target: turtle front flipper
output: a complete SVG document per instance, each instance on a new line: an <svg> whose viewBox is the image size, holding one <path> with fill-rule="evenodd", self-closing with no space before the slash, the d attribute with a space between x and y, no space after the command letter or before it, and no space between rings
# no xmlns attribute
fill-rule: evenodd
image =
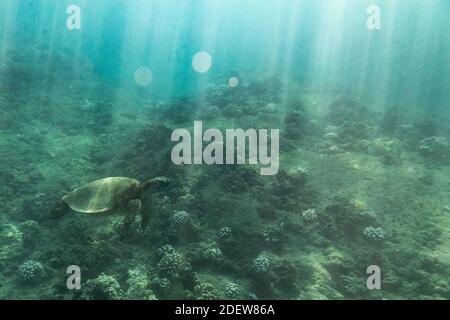
<svg viewBox="0 0 450 320"><path fill-rule="evenodd" d="M142 184L140 189L139 196L141 200L142 204L141 217L141 228L144 229L148 226L149 221L153 207L153 199L154 193L158 192L162 190L168 186L170 182L169 178L165 177L159 177L149 180Z"/></svg>
<svg viewBox="0 0 450 320"><path fill-rule="evenodd" d="M120 238L123 240L128 233L131 226L134 222L136 218L136 215L142 211L142 205L140 200L136 199L137 200L130 200L125 207L126 213L124 220L122 224L122 228L120 234Z"/></svg>
<svg viewBox="0 0 450 320"><path fill-rule="evenodd" d="M170 182L170 179L166 177L162 176L161 177L157 177L147 181L146 182L142 184L141 188L144 192L150 189L154 192L157 191L155 192L162 190L168 186Z"/></svg>

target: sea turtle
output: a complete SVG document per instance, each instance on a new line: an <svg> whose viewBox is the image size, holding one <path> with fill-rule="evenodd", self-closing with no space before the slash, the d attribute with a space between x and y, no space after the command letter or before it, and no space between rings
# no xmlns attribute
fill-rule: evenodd
<svg viewBox="0 0 450 320"><path fill-rule="evenodd" d="M77 212L91 214L96 214L116 212L123 212L126 214L122 229L122 236L126 233L131 225L134 221L137 213L141 213L141 227L144 228L147 226L152 207L152 197L153 193L168 185L169 179L165 177L158 177L142 183L134 179L123 177L110 177L91 182L73 190L62 197L50 214L54 219L67 213L70 209Z"/></svg>

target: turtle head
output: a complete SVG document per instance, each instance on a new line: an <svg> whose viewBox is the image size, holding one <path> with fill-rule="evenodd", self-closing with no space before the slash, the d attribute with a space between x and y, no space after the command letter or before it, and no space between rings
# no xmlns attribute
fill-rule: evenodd
<svg viewBox="0 0 450 320"><path fill-rule="evenodd" d="M159 177L151 179L145 182L141 185L141 191L146 191L151 190L155 192L157 192L167 188L170 182L169 178L165 177Z"/></svg>

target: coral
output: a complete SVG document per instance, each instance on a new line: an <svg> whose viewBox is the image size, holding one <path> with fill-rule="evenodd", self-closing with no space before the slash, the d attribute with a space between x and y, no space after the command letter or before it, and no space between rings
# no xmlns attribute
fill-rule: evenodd
<svg viewBox="0 0 450 320"><path fill-rule="evenodd" d="M119 300L124 298L124 294L118 281L113 277L102 273L95 279L89 279L86 283L82 288L82 293L81 298L84 300Z"/></svg>
<svg viewBox="0 0 450 320"><path fill-rule="evenodd" d="M324 136L322 136L326 139L333 140L338 138L339 137L338 128L335 126L330 126L332 125L328 126L327 126L324 131L325 131Z"/></svg>
<svg viewBox="0 0 450 320"><path fill-rule="evenodd" d="M239 299L241 295L240 291L240 287L236 284L232 282L228 282L225 287L225 297L229 299L235 300Z"/></svg>
<svg viewBox="0 0 450 320"><path fill-rule="evenodd" d="M85 263L87 267L93 267L93 268L108 264L114 261L115 258L119 257L123 257L119 244L115 244L110 241L104 240L94 240L89 242L87 247L84 253L84 258L83 262Z"/></svg>
<svg viewBox="0 0 450 320"><path fill-rule="evenodd" d="M179 226L185 224L189 222L191 217L190 214L184 211L178 211L171 216L170 221L172 226Z"/></svg>
<svg viewBox="0 0 450 320"><path fill-rule="evenodd" d="M402 147L401 142L397 139L382 137L383 138L378 138L372 141L367 142L367 146L368 152L374 155L383 157L383 160L386 162L391 163L399 159L401 155L402 151Z"/></svg>
<svg viewBox="0 0 450 320"><path fill-rule="evenodd" d="M438 160L448 159L448 155L450 151L450 141L443 137L439 137L434 136L423 139L419 145L419 150L424 156L432 158L436 158Z"/></svg>
<svg viewBox="0 0 450 320"><path fill-rule="evenodd" d="M222 251L218 248L210 248L206 254L214 260L220 259L223 255Z"/></svg>
<svg viewBox="0 0 450 320"><path fill-rule="evenodd" d="M302 217L306 222L312 221L317 219L317 213L315 209L309 209L302 212Z"/></svg>
<svg viewBox="0 0 450 320"><path fill-rule="evenodd" d="M153 283L157 285L160 289L165 290L171 287L171 281L169 280L170 279L157 277L153 279Z"/></svg>
<svg viewBox="0 0 450 320"><path fill-rule="evenodd" d="M376 223L375 219L373 215L363 214L368 210L366 206L362 206L346 199L338 197L334 201L334 203L326 207L318 217L319 227L323 232L324 236L330 239L340 239L341 241L344 239L355 239L361 236L360 230L366 226L371 224Z"/></svg>
<svg viewBox="0 0 450 320"><path fill-rule="evenodd" d="M162 257L167 254L171 254L176 253L176 251L173 246L169 245L162 245L157 251L158 255L161 257Z"/></svg>
<svg viewBox="0 0 450 320"><path fill-rule="evenodd" d="M174 279L179 278L185 274L190 272L192 268L188 261L180 254L176 252L168 253L163 256L158 264L158 268L160 275L169 279Z"/></svg>
<svg viewBox="0 0 450 320"><path fill-rule="evenodd" d="M41 263L34 260L29 260L25 262L18 268L17 275L18 277L21 282L33 282L39 279L43 276L44 272L44 268L42 264Z"/></svg>
<svg viewBox="0 0 450 320"><path fill-rule="evenodd" d="M266 273L269 269L270 265L270 261L265 255L261 255L254 259L253 262L252 269L257 273Z"/></svg>
<svg viewBox="0 0 450 320"><path fill-rule="evenodd" d="M222 295L220 291L211 284L209 283L202 283L197 285L196 285L194 289L194 296L196 300L218 300L222 299Z"/></svg>
<svg viewBox="0 0 450 320"><path fill-rule="evenodd" d="M273 113L279 111L279 106L277 104L273 103L269 103L265 106L265 110L268 112Z"/></svg>
<svg viewBox="0 0 450 320"><path fill-rule="evenodd" d="M385 234L383 229L379 227L378 228L372 227L368 227L364 229L363 233L369 240L376 241L380 241L384 239L385 238Z"/></svg>
<svg viewBox="0 0 450 320"><path fill-rule="evenodd" d="M226 227L222 227L218 232L218 237L221 239L225 239L230 237L232 233L232 231L230 227L224 226Z"/></svg>
<svg viewBox="0 0 450 320"><path fill-rule="evenodd" d="M149 287L150 282L148 278L147 272L144 266L138 266L138 267L128 270L128 278L127 283L129 287L126 293L126 297L129 299L140 300L155 300L156 298L153 292Z"/></svg>

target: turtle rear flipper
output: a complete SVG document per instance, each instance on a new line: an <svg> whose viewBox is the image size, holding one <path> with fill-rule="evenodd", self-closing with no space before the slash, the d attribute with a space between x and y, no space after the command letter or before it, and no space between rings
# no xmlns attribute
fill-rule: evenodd
<svg viewBox="0 0 450 320"><path fill-rule="evenodd" d="M144 229L147 227L150 219L152 207L152 196L150 196L146 199L143 199L142 202L142 209L140 213L141 215L141 228Z"/></svg>
<svg viewBox="0 0 450 320"><path fill-rule="evenodd" d="M67 205L65 201L61 200L59 200L51 210L49 214L49 218L52 219L56 219L60 218L70 211L70 207Z"/></svg>
<svg viewBox="0 0 450 320"><path fill-rule="evenodd" d="M134 222L137 214L141 212L142 210L142 205L140 200L136 199L137 200L130 200L125 208L126 212L126 214L124 220L122 224L122 228L120 234L120 238L123 239L127 234L131 226Z"/></svg>

